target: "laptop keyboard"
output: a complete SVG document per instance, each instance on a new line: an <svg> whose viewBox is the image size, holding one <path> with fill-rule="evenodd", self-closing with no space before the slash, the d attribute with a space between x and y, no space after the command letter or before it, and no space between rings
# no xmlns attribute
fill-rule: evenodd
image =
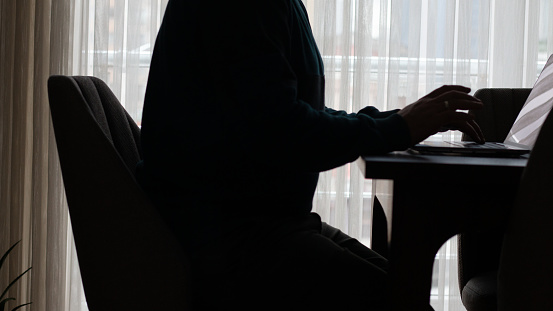
<svg viewBox="0 0 553 311"><path fill-rule="evenodd" d="M505 145L498 143L488 142L484 144L480 144L473 142L446 142L456 147L468 147L472 148L501 149L506 149Z"/></svg>

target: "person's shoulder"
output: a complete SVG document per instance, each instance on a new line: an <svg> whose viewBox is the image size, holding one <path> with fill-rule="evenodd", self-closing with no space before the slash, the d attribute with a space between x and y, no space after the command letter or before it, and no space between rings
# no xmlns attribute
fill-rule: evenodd
<svg viewBox="0 0 553 311"><path fill-rule="evenodd" d="M202 1L204 2L203 6L210 12L223 12L228 16L247 16L255 15L259 17L266 16L287 16L291 10L294 1L299 1L297 0L242 0L238 1L218 0L213 1Z"/></svg>
<svg viewBox="0 0 553 311"><path fill-rule="evenodd" d="M170 0L168 6L168 7L183 8L191 6L202 7L207 8L205 9L215 10L219 7L231 8L238 9L246 9L249 7L272 6L276 6L291 7L293 3L300 0L238 0L234 1L224 0L196 1L198 0Z"/></svg>
<svg viewBox="0 0 553 311"><path fill-rule="evenodd" d="M227 0L227 6L245 10L253 9L254 10L275 10L280 11L284 10L286 11L291 9L293 2L298 0L252 0L230 1ZM224 0L220 2L225 2Z"/></svg>
<svg viewBox="0 0 553 311"><path fill-rule="evenodd" d="M302 1L300 0L239 0L235 1L223 0L197 1L198 0L171 0L167 7L166 14L170 15L181 22L187 18L193 18L198 22L204 24L209 24L215 21L222 23L235 21L243 19L249 20L253 17L256 19L264 19L285 18L289 16L295 1Z"/></svg>

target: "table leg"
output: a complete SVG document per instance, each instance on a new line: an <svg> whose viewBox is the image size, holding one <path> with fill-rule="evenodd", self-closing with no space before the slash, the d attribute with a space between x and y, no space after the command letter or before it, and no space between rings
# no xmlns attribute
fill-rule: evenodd
<svg viewBox="0 0 553 311"><path fill-rule="evenodd" d="M517 185L486 187L479 185L457 185L453 183L440 182L420 184L396 180L394 184L394 191L392 221L392 233L390 247L390 260L389 289L391 310L428 310L432 275L432 269L435 256L439 249L449 238L470 228L477 228L485 225L489 227L498 226L502 223L501 215L505 214L505 205L511 204Z"/></svg>

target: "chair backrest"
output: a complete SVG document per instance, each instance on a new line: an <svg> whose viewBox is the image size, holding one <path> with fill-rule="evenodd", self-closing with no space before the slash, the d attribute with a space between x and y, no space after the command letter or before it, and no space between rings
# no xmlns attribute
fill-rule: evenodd
<svg viewBox="0 0 553 311"><path fill-rule="evenodd" d="M553 310L553 160L553 114L550 113L546 119L531 153L527 166L523 173L514 206L511 212L504 237L498 275L498 311L513 310Z"/></svg>
<svg viewBox="0 0 553 311"><path fill-rule="evenodd" d="M90 110L96 121L108 139L114 146L116 150L128 168L133 171L141 157L140 140L140 130L135 121L131 118L115 96L104 82L98 78L86 76L70 76L77 84Z"/></svg>
<svg viewBox="0 0 553 311"><path fill-rule="evenodd" d="M90 310L184 310L188 307L187 263L181 248L135 180L134 167L140 159L139 130L106 84L94 77L51 76L48 81L48 90L51 113L76 248L87 302Z"/></svg>
<svg viewBox="0 0 553 311"><path fill-rule="evenodd" d="M474 96L481 100L484 104L482 109L474 111L475 119L481 128L487 141L498 142L503 142L508 134L510 129L529 95L532 89L530 88L484 88L476 91ZM503 236L503 231L496 228L489 228L491 230L475 232L467 232L459 235L458 242L458 249L459 263L458 267L459 287L462 295L463 289L469 280L476 276L479 276L497 270ZM472 140L469 136L463 134L463 140Z"/></svg>
<svg viewBox="0 0 553 311"><path fill-rule="evenodd" d="M532 89L530 88L484 88L476 91L474 96L480 99L484 104L483 108L479 110L473 111L476 121L480 126L487 141L496 142L503 142L507 136L513 124ZM463 135L463 140L470 140L467 136Z"/></svg>

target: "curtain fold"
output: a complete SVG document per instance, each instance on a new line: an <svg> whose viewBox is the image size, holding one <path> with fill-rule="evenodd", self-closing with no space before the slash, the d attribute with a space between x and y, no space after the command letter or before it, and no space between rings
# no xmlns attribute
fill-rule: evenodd
<svg viewBox="0 0 553 311"><path fill-rule="evenodd" d="M0 12L2 44L0 48L0 104L0 213L0 253L16 242L21 241L17 248L10 255L8 269L2 273L0 280L4 284L32 265L32 270L11 289L10 296L18 298L7 307L32 302L32 310L68 310L78 295L68 296L67 287L75 284L80 285L80 277L77 272L72 276L66 272L76 259L70 245L72 237L68 224L68 217L61 175L49 113L46 82L49 75L70 73L70 16L72 5L67 1L35 0L1 1Z"/></svg>
<svg viewBox="0 0 553 311"><path fill-rule="evenodd" d="M134 118L139 123L152 46L168 0L105 1L101 0L7 0L0 2L0 31L2 43L0 53L0 254L17 241L22 241L10 256L8 264L0 272L0 285L6 284L26 268L32 266L31 273L20 280L9 292L18 300L9 306L32 301L32 310L87 310L69 219L62 179L48 105L47 78L54 74L77 75L94 75L108 82Z"/></svg>

